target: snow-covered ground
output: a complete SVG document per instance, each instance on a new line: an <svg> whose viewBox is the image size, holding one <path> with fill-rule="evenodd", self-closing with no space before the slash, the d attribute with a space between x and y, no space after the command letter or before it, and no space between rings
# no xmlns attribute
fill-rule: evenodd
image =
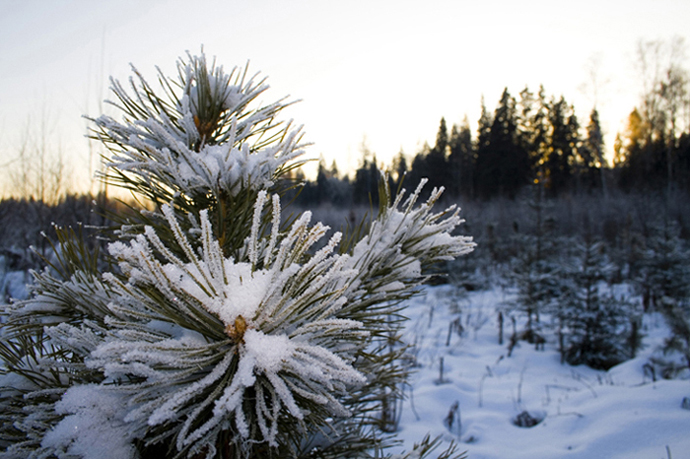
<svg viewBox="0 0 690 459"><path fill-rule="evenodd" d="M683 397L690 397L690 379L652 381L643 371L643 366L669 332L660 315L646 315L644 319L645 347L637 358L623 363L606 372L593 370L584 366L561 365L553 336L548 336L545 351L536 351L530 343L520 342L508 358L507 344L512 330L509 320L504 326L504 344L499 346L496 307L507 299L499 288L459 296L454 286L424 287L421 294L409 301L405 313L409 320L404 340L415 344L416 367L402 407L398 436L405 443L391 453L408 450L428 433L433 437L441 435L446 446L451 440L459 444L459 451L467 451L469 459L580 459L612 458L677 459L690 458L690 410L681 408ZM2 280L3 293L26 294L24 273L8 273ZM541 420L535 427L527 428L514 425L513 420L524 411ZM451 426L447 419L456 401L458 406ZM461 334L451 325L458 317L464 330ZM441 358L443 362L442 382L440 371Z"/></svg>
<svg viewBox="0 0 690 459"><path fill-rule="evenodd" d="M506 321L504 345L499 345L496 305L505 300L499 289L470 293L466 298L459 298L451 286L425 287L420 296L410 300L406 314L410 319L406 332L407 341L417 343L417 367L403 405L398 437L405 439L404 449L408 450L427 433L460 443L460 451L466 450L470 459L611 458L679 459L690 458L690 410L681 408L683 397L690 397L690 381L686 379L653 381L643 373L643 366L668 331L661 317L649 314L644 318L645 348L638 357L604 372L581 366L561 365L554 337L548 337L544 351L536 351L533 345L521 341L508 358L506 345L513 327ZM511 421L523 411L543 420L532 428L518 427ZM460 316L464 330L461 336L452 330L448 344L450 323ZM458 408L451 427L446 420L456 401ZM441 358L443 361L443 381L439 382Z"/></svg>

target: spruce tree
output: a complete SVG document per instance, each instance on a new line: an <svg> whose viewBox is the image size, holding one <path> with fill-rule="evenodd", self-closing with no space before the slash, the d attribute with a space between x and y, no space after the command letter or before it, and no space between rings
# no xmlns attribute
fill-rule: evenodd
<svg viewBox="0 0 690 459"><path fill-rule="evenodd" d="M492 154L492 159L496 164L497 171L494 179L494 183L499 194L514 199L522 187L530 183L530 164L528 151L524 149L519 139L517 110L515 100L505 88L494 114L489 139L490 150Z"/></svg>
<svg viewBox="0 0 690 459"><path fill-rule="evenodd" d="M473 180L475 164L475 147L473 143L469 122L466 116L460 126L453 125L449 142L450 152L448 160L451 179L450 191L452 196L474 197L474 185Z"/></svg>
<svg viewBox="0 0 690 459"><path fill-rule="evenodd" d="M391 167L390 173L391 183L391 188L396 190L403 186L404 181L405 183L405 178L408 173L408 169L407 160L405 155L402 149L398 153L394 158Z"/></svg>
<svg viewBox="0 0 690 459"><path fill-rule="evenodd" d="M559 279L561 272L560 260L556 259L558 241L553 231L553 220L546 215L550 205L543 198L544 191L542 186L539 184L532 187L533 198L527 202L534 219L534 231L530 234L522 234L517 236L520 247L519 254L514 261L514 265L510 276L517 289L517 296L515 302L516 309L525 316L526 321L524 334L531 342L533 334L541 327L540 318L542 314L551 312L558 301L562 291Z"/></svg>
<svg viewBox="0 0 690 459"><path fill-rule="evenodd" d="M679 236L680 230L677 225L667 220L661 224L651 225L646 242L646 249L643 255L642 266L637 279L638 284L642 290L649 290L649 302L654 306L659 306L662 299L667 297L681 303L686 303L690 297L690 254L683 241Z"/></svg>
<svg viewBox="0 0 690 459"><path fill-rule="evenodd" d="M607 163L604 157L604 146L603 133L600 124L598 111L595 107L591 112L589 122L586 129L587 136L583 143L580 155L584 169L581 173L585 174L585 181L588 188L601 187L604 198L606 198L608 194L606 179L606 175Z"/></svg>
<svg viewBox="0 0 690 459"><path fill-rule="evenodd" d="M652 228L650 236L647 240L647 248L642 263L642 267L636 279L638 288L643 295L643 301L648 306L653 306L660 310L669 326L671 334L664 344L663 350L666 354L677 352L682 356L688 368L690 367L690 253L679 236L679 228L671 222L665 220L664 224ZM661 365L669 368L674 366L672 361L658 361Z"/></svg>
<svg viewBox="0 0 690 459"><path fill-rule="evenodd" d="M425 159L428 177L431 185L441 187L448 189L451 185L451 176L448 161L448 154L449 140L445 118L441 118L435 144L428 153Z"/></svg>
<svg viewBox="0 0 690 459"><path fill-rule="evenodd" d="M519 139L523 149L527 151L532 172L532 179L539 181L544 181L546 174L544 163L548 155L550 134L551 130L549 123L549 106L544 87L540 86L539 92L536 96L526 87L520 94L520 99L517 107Z"/></svg>
<svg viewBox="0 0 690 459"><path fill-rule="evenodd" d="M493 121L491 114L487 109L482 96L481 113L478 125L476 151L476 159L474 171L474 194L478 197L486 199L493 197L497 192L497 187L495 178L498 173L498 167L491 150L490 138Z"/></svg>
<svg viewBox="0 0 690 459"><path fill-rule="evenodd" d="M324 240L328 227L312 222L309 211L286 221L281 216L281 194L293 184L284 178L303 162L302 129L278 120L288 101L260 105L257 98L267 90L266 80L237 67L228 72L202 55L179 60L176 79L158 72L161 91L154 90L135 68L129 91L113 79L111 87L122 119L103 116L93 119L93 135L110 149L110 172L103 180L133 192L147 207L118 217L117 227L101 234L107 250L93 253L73 230L58 230L57 261L46 271L36 272L32 298L6 307L0 345L3 364L0 385L0 444L5 458L99 457L136 458L380 457L395 437L375 430L380 394L399 390L408 373L398 361L405 346L390 346L404 322L402 302L415 292L432 264L470 252L474 246L469 238L450 234L461 223L457 209L432 210L442 191L434 189L426 203L416 203L423 183L412 193L392 196L382 179L378 214L362 231L363 236L336 233ZM426 437L406 457L425 457L439 442ZM438 457L458 457L452 446Z"/></svg>
<svg viewBox="0 0 690 459"><path fill-rule="evenodd" d="M562 359L573 365L584 364L597 369L607 369L623 361L639 347L639 333L634 336L627 333L628 319L635 319L629 303L623 298L617 298L610 292L602 289L602 285L607 281L613 269L606 256L603 243L596 241L590 236L586 236L584 240L575 244L576 253L575 262L567 265L563 273L564 281L564 292L557 308L556 315L559 321L559 341Z"/></svg>
<svg viewBox="0 0 690 459"><path fill-rule="evenodd" d="M549 119L551 130L550 146L545 162L550 196L556 196L569 189L573 175L572 164L576 158L579 141L579 126L572 107L568 105L562 96L558 101L553 100L549 106Z"/></svg>

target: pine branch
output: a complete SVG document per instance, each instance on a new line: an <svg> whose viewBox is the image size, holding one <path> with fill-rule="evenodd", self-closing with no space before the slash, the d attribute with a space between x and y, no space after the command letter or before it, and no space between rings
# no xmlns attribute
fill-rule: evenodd
<svg viewBox="0 0 690 459"><path fill-rule="evenodd" d="M160 97L135 68L128 92L118 81L110 80L122 121L105 116L95 119L93 135L111 150L107 182L132 191L152 206L117 219L105 257L89 250L75 232L58 232L61 255L50 271L35 273L36 287L32 298L8 308L0 346L5 381L22 384L0 394L0 407L10 413L27 410L16 426L4 426L0 433L17 455L94 457L92 446L107 436L105 447L124 456L198 458L300 457L372 457L396 442L394 435L378 432L377 415L384 394L398 395L410 369L402 361L408 346L400 342L403 302L416 292L434 264L472 251L474 244L469 237L451 235L462 222L455 207L434 212L442 190L433 190L427 202L417 204L423 183L408 197L403 190L392 198L386 176L381 180L378 216L344 238L320 223L312 224L310 211L283 221L280 195L290 183L284 177L302 164L302 131L276 117L289 103L282 101L258 107L254 100L267 89L265 81L235 67L229 74L202 55L178 62L178 79L168 79L159 71ZM439 442L427 438L411 454L425 458ZM438 457L457 457L452 447Z"/></svg>

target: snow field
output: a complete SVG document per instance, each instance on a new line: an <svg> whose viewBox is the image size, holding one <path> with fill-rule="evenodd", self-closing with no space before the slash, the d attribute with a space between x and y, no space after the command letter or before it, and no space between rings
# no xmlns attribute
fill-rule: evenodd
<svg viewBox="0 0 690 459"><path fill-rule="evenodd" d="M536 351L531 344L521 341L508 358L507 345L512 329L509 319L504 322L504 345L498 345L498 327L495 307L506 299L499 288L470 293L464 298L460 298L452 286L425 287L419 296L410 300L405 313L410 318L405 337L411 343L415 343L416 368L406 392L399 429L405 444L399 450L408 450L427 433L443 436L444 442L460 442L460 450L466 450L470 459L541 458L667 458L669 450L674 459L690 457L690 410L681 409L682 398L690 396L690 380L652 380L644 374L642 367L667 333L663 320L655 315L645 316L645 347L637 358L623 363L605 372L582 366L561 365L553 333L544 332L547 342L544 351ZM544 420L532 428L514 426L512 420L524 411ZM450 428L444 422L454 402L459 403L460 429L456 420ZM459 316L465 329L460 337L454 330L448 343L449 324ZM439 383L441 357L443 361L443 381Z"/></svg>

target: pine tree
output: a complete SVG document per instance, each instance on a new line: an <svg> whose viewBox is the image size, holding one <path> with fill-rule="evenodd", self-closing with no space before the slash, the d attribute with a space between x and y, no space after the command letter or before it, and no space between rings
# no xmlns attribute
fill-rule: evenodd
<svg viewBox="0 0 690 459"><path fill-rule="evenodd" d="M74 457L159 458L379 457L395 437L376 431L375 413L382 392L400 389L408 371L398 363L402 346L390 346L391 337L398 337L403 321L401 302L414 293L432 264L472 251L470 238L450 235L461 221L454 207L435 214L432 208L442 192L434 189L427 203L416 204L423 182L413 193L391 196L384 180L380 182L380 210L360 238L336 233L324 242L328 227L312 223L309 211L283 222L280 195L293 184L284 178L304 161L301 129L277 120L287 101L260 106L256 99L268 89L265 80L236 67L228 73L201 55L178 61L178 78L168 78L159 71L160 96L135 69L129 92L112 79L112 88L122 120L104 116L94 119L94 136L111 149L110 174L103 179L133 192L148 203L146 208L121 217L117 228L100 235L109 242L106 253L93 253L73 230L58 230L57 261L49 270L35 273L33 297L6 308L0 348L3 365L0 398L2 458ZM426 438L404 457L425 457L439 442ZM439 457L458 457L452 446Z"/></svg>

